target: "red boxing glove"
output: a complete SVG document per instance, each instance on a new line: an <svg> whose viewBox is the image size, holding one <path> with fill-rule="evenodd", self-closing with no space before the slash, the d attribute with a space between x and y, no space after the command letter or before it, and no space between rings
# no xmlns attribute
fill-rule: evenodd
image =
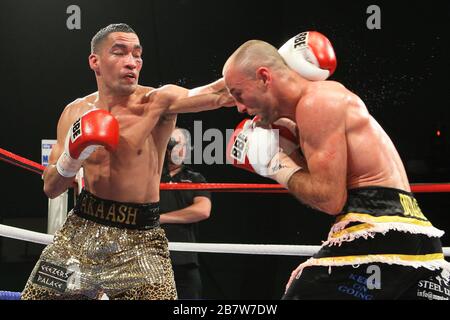
<svg viewBox="0 0 450 320"><path fill-rule="evenodd" d="M334 50L328 38L319 32L313 31L303 32L288 40L278 51L289 67L305 78L312 81L325 80L334 73L337 66L337 62Z"/></svg>
<svg viewBox="0 0 450 320"><path fill-rule="evenodd" d="M66 137L64 151L61 155L56 165L57 170L61 176L68 177L74 177L82 165L82 162L90 156L98 146L103 146L109 151L114 151L117 147L119 139L119 125L117 119L107 111L102 109L95 109L87 112L72 124Z"/></svg>

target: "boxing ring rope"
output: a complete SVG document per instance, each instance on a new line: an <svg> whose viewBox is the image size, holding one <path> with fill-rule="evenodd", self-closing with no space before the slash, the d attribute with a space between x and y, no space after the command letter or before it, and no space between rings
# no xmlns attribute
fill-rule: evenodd
<svg viewBox="0 0 450 320"><path fill-rule="evenodd" d="M308 245L284 245L262 244L236 244L214 243L191 243L169 242L169 250L174 251L182 251L210 253L250 254L269 255L304 256L311 256L319 250L320 246ZM160 190L199 190L214 192L264 193L288 193L288 191L278 184L260 184L238 183L160 183ZM46 245L53 242L53 235L41 233L0 224L0 236ZM14 165L42 175L45 167L37 163L0 148L0 159ZM416 184L411 184L411 191L415 193L425 193L450 192L450 183L418 183ZM15 300L20 299L20 292L0 291L0 300ZM443 248L444 257L450 256L450 246Z"/></svg>
<svg viewBox="0 0 450 320"><path fill-rule="evenodd" d="M172 251L185 251L192 252L215 253L251 254L270 255L306 256L310 256L319 250L320 246L304 245L271 245L261 244L257 245L253 244L236 244L214 243L195 243L169 242L169 249ZM0 236L46 245L53 242L53 235L45 234L0 224Z"/></svg>
<svg viewBox="0 0 450 320"><path fill-rule="evenodd" d="M195 243L169 242L169 250L174 251L203 252L201 253L219 253L242 254L273 255L302 256L311 256L319 250L320 246L308 245L284 245L262 244L236 244L214 243ZM36 243L47 245L53 242L53 235L45 234L0 224L0 236ZM445 247L443 250L445 256L450 256L450 247Z"/></svg>
<svg viewBox="0 0 450 320"><path fill-rule="evenodd" d="M259 184L237 183L160 183L160 190L198 190L214 192L228 192L251 193L288 193L288 191L278 184ZM4 149L0 148L0 159L14 165L42 175L45 167L40 164L17 155ZM417 184L410 184L412 193L446 193L450 192L450 183L415 183Z"/></svg>

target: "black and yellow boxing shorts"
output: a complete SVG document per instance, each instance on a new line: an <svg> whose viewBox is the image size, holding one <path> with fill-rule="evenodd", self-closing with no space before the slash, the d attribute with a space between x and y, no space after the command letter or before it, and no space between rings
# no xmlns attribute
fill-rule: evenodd
<svg viewBox="0 0 450 320"><path fill-rule="evenodd" d="M445 233L434 227L422 212L412 193L392 188L376 187L364 187L348 191L348 198L342 214L338 215L326 241L322 245L320 251L301 265L299 274L283 298L288 299L378 299L415 298L435 296L443 298L450 297L448 290L449 263L444 259L440 237ZM431 292L420 293L420 286L437 277L445 280L439 287L442 292ZM381 288L374 288L370 284L372 270L381 272Z"/></svg>

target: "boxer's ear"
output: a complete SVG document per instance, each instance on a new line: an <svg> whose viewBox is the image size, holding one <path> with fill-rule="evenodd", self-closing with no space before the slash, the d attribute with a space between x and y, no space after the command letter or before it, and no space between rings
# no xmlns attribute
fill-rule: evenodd
<svg viewBox="0 0 450 320"><path fill-rule="evenodd" d="M88 60L89 60L89 64L90 68L94 71L96 75L100 75L99 61L98 56L97 54L93 53L91 55L90 53Z"/></svg>
<svg viewBox="0 0 450 320"><path fill-rule="evenodd" d="M261 81L264 86L266 87L271 84L272 79L272 75L270 71L267 67L259 67L256 71L256 79Z"/></svg>

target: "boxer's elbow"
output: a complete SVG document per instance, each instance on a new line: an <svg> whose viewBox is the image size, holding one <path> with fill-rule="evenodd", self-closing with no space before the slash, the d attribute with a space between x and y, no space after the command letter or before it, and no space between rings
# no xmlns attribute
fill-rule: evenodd
<svg viewBox="0 0 450 320"><path fill-rule="evenodd" d="M56 198L59 194L57 194L57 192L52 188L45 184L44 183L44 187L43 190L45 194L48 198L52 199Z"/></svg>
<svg viewBox="0 0 450 320"><path fill-rule="evenodd" d="M342 212L347 199L347 191L345 185L340 185L329 183L318 183L312 179L308 180L306 176L299 171L298 173L294 174L289 182L289 191L302 202L314 208L330 215L336 215Z"/></svg>
<svg viewBox="0 0 450 320"><path fill-rule="evenodd" d="M59 196L68 189L67 188L66 186L63 187L54 183L50 183L49 181L44 181L44 185L43 190L47 197L51 199L57 198Z"/></svg>
<svg viewBox="0 0 450 320"><path fill-rule="evenodd" d="M345 205L347 197L347 193L346 190L343 192L339 192L335 190L330 193L329 192L327 196L320 197L322 198L316 203L316 207L320 210L328 214L333 216L337 215L341 213Z"/></svg>
<svg viewBox="0 0 450 320"><path fill-rule="evenodd" d="M53 187L48 184L44 183L44 187L43 190L47 197L51 199L57 198L63 191L58 190L54 187Z"/></svg>
<svg viewBox="0 0 450 320"><path fill-rule="evenodd" d="M344 208L344 203L332 202L331 201L327 203L324 203L319 206L320 210L328 214L333 216L337 215L342 212L343 206Z"/></svg>
<svg viewBox="0 0 450 320"><path fill-rule="evenodd" d="M43 186L43 190L47 197L51 199L57 198L59 196L72 186L74 182L74 177L66 178L61 176L57 171L55 165L50 165L44 170L43 179L44 184Z"/></svg>

